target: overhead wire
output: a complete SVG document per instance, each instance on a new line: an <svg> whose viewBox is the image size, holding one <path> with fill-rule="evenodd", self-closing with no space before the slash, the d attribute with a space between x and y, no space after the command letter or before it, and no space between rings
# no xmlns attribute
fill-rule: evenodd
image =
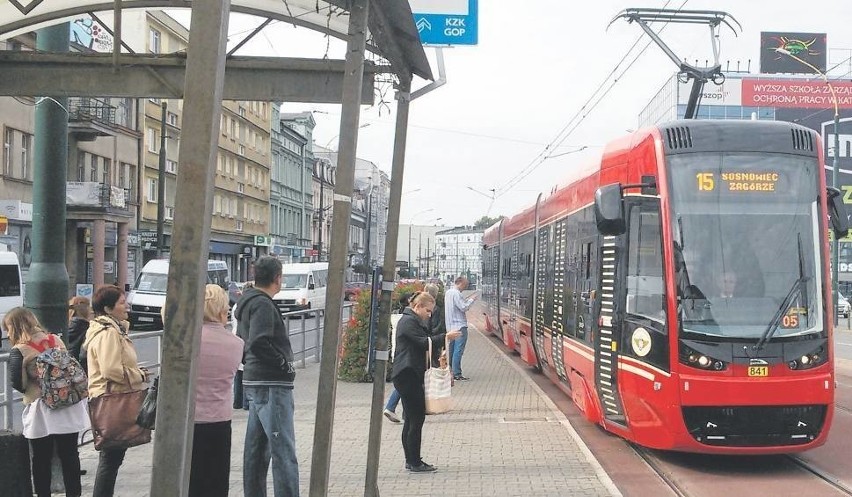
<svg viewBox="0 0 852 497"><path fill-rule="evenodd" d="M507 193L527 177L549 158L555 157L548 153L551 150L559 147L566 141L582 122L609 93L615 85L638 60L650 46L653 41L648 41L642 49L619 75L615 77L601 94L601 90L629 56L645 35L640 35L623 57L613 68L601 84L571 118L555 137L529 164L498 189L497 198ZM689 0L684 0L677 10L681 11ZM668 25L667 21L657 32L659 34ZM662 8L666 8L672 0L667 0Z"/></svg>

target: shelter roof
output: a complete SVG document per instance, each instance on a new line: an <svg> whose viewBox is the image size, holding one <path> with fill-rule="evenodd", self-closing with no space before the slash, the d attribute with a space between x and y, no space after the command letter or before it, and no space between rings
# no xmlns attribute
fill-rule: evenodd
<svg viewBox="0 0 852 497"><path fill-rule="evenodd" d="M418 35L408 1L392 0L370 0L368 50L388 60L398 76L408 78L415 75L428 80L433 79L430 67ZM231 11L275 19L317 31L345 40L348 36L349 10L350 0L231 0ZM112 0L9 0L0 2L0 39L5 39L55 24L89 12L112 11L115 4ZM123 9L145 8L156 9L191 8L192 0L122 0Z"/></svg>

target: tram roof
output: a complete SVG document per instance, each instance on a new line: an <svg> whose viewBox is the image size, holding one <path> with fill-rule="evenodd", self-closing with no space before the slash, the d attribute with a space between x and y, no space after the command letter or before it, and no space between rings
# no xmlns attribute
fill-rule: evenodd
<svg viewBox="0 0 852 497"><path fill-rule="evenodd" d="M368 18L368 50L388 60L398 75L408 77L415 75L428 80L434 79L416 28L409 1L391 0L370 0L370 10ZM231 11L279 20L327 34L344 40L348 38L349 13L346 7L349 1L343 0L231 0ZM32 0L22 2L0 1L0 40L63 22L89 12L113 11L115 3L110 0ZM123 0L121 4L125 10L132 9L160 10L192 7L192 1L156 0Z"/></svg>

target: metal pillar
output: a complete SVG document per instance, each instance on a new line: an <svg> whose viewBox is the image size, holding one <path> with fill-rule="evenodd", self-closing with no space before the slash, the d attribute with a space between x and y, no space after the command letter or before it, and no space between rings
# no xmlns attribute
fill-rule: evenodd
<svg viewBox="0 0 852 497"><path fill-rule="evenodd" d="M154 447L150 495L183 497L187 495L194 423L196 369L202 321L202 310L212 210L214 179L224 78L227 31L230 8L230 0L193 3L186 72L183 141L179 155L180 172L178 176L174 223L165 313L165 335L157 417L157 432Z"/></svg>
<svg viewBox="0 0 852 497"><path fill-rule="evenodd" d="M385 378L390 349L388 345L392 293L395 285L396 257L399 227L399 221L402 191L410 100L410 81L400 77L399 90L397 94L397 111L388 214L383 269L383 277L378 326L375 345L375 367L374 374L365 486L365 497L379 497L379 491L377 483L381 443L382 413L385 397Z"/></svg>
<svg viewBox="0 0 852 497"><path fill-rule="evenodd" d="M310 480L310 497L325 497L328 492L328 486L337 380L343 282L347 256L347 245L355 171L357 138L360 114L359 104L363 77L369 0L364 0L351 0L342 102L338 163L332 215L333 220L329 261L329 272L322 344L320 380L317 397L317 408Z"/></svg>
<svg viewBox="0 0 852 497"><path fill-rule="evenodd" d="M49 331L63 333L67 327L67 302L69 291L69 279L65 263L66 207L64 201L66 194L68 143L68 130L67 97L42 99L35 109L33 185L32 260L26 284L25 305L34 312L44 327ZM69 51L70 24L65 23L38 30L36 48L40 51L65 52Z"/></svg>

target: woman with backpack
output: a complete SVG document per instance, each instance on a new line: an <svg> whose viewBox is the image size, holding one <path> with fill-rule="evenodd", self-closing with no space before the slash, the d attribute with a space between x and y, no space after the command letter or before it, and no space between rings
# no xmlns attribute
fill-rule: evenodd
<svg viewBox="0 0 852 497"><path fill-rule="evenodd" d="M139 367L135 348L128 334L129 323L126 298L123 290L113 285L100 287L93 295L92 304L96 316L90 323L83 347L86 352L89 376L89 394L92 399L102 396L108 392L115 393L144 390L148 381L148 370ZM100 453L93 493L93 497L109 497L113 495L118 472L123 461L127 448L103 448Z"/></svg>
<svg viewBox="0 0 852 497"><path fill-rule="evenodd" d="M68 356L63 342L56 336L45 331L31 310L18 306L5 315L3 325L13 346L9 356L12 386L23 395L23 434L30 442L32 453L32 473L35 492L38 497L49 497L51 493L51 462L55 447L61 462L64 483L67 497L81 497L80 461L78 450L78 433L89 428L90 423L85 403L77 396L74 403L66 402L55 392L44 392L49 386L46 382L50 377L44 357L45 350L49 354L51 349L59 349L58 357L64 353L69 369L78 368L77 374L83 374L79 364L67 360ZM45 394L51 395L46 400Z"/></svg>

